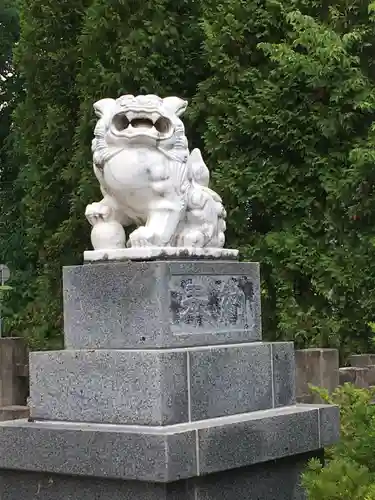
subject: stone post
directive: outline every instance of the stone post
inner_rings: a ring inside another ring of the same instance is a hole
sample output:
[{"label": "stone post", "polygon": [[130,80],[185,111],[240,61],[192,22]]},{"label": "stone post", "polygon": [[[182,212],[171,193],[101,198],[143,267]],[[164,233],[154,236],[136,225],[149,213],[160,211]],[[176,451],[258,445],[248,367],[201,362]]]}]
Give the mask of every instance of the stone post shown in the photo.
[{"label": "stone post", "polygon": [[326,389],[331,393],[339,386],[339,355],[337,349],[308,348],[308,349],[296,350],[295,354],[296,358],[296,391],[297,401],[301,403],[321,403],[321,398],[310,390],[309,385]]},{"label": "stone post", "polygon": [[300,473],[309,457],[321,455],[323,447],[337,441],[339,431],[338,407],[323,405],[296,405],[294,348],[290,342],[268,343],[261,340],[259,264],[224,261],[148,261],[142,262],[109,262],[64,268],[65,350],[34,353],[30,356],[31,419],[0,423],[0,497],[9,500],[60,500],[71,498],[106,500],[135,499],[146,500],[244,500],[249,498],[299,500],[306,498],[300,484]]},{"label": "stone post", "polygon": [[343,367],[339,369],[340,379],[340,385],[344,385],[346,383],[352,384],[358,388],[369,389],[369,383],[368,381],[369,377],[369,369],[366,367]]},{"label": "stone post", "polygon": [[375,364],[375,354],[371,354],[367,353],[368,354],[352,354],[349,358],[348,360],[351,367],[355,367],[364,368]]},{"label": "stone post", "polygon": [[24,418],[28,416],[29,410],[26,404],[28,393],[28,349],[24,338],[8,337],[6,338],[0,338],[0,421],[9,420],[19,418]]},{"label": "stone post", "polygon": [[374,387],[375,383],[375,354],[366,353],[368,354],[352,354],[348,360],[350,366],[342,368],[340,368],[340,383],[341,385],[347,382],[351,383],[357,387],[362,388]]}]

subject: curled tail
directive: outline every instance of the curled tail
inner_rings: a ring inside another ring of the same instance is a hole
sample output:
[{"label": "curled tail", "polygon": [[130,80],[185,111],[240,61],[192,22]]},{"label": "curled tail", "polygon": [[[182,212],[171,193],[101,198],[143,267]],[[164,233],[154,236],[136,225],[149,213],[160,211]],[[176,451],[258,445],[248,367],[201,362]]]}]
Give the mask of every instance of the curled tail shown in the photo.
[{"label": "curled tail", "polygon": [[180,234],[178,240],[178,245],[188,247],[223,247],[225,242],[226,216],[226,212],[223,206],[221,197],[215,192],[209,188],[210,174],[199,149],[194,149],[189,156],[187,163],[187,174],[190,182],[190,186],[187,192],[186,205],[186,216],[183,229]]}]

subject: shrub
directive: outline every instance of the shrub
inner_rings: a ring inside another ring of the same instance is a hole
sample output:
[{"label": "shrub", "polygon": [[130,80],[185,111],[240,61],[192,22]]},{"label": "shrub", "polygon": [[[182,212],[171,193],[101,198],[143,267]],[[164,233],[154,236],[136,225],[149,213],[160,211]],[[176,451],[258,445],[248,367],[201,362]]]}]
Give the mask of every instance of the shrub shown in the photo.
[{"label": "shrub", "polygon": [[375,405],[371,403],[375,394],[374,390],[359,389],[349,384],[345,384],[334,392],[330,397],[326,391],[315,389],[327,403],[339,405],[341,422],[341,438],[339,442],[326,450],[326,463],[324,467],[316,460],[311,461],[307,471],[304,475],[304,484],[308,492],[308,500],[337,500],[341,499],[354,500],[375,500],[375,458],[374,454],[375,438]]}]

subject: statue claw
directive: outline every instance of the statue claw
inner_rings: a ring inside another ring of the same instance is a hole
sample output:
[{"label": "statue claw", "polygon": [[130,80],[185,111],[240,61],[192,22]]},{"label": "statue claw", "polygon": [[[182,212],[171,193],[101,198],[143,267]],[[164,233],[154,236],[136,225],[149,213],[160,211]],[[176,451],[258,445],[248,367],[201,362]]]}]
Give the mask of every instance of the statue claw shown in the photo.
[{"label": "statue claw", "polygon": [[111,208],[106,205],[97,202],[91,204],[87,206],[85,213],[87,219],[90,223],[93,226],[99,222],[106,222],[110,220],[112,213]]},{"label": "statue claw", "polygon": [[155,245],[155,233],[145,226],[141,226],[135,230],[130,234],[129,239],[129,245],[134,248],[135,247],[146,247]]}]

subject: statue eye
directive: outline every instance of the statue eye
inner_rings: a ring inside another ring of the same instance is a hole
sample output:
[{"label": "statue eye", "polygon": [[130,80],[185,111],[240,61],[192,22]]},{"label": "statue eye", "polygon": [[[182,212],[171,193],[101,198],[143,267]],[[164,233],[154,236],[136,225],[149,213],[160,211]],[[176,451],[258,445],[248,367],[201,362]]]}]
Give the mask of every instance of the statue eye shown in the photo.
[{"label": "statue eye", "polygon": [[171,124],[170,120],[164,117],[160,117],[155,123],[154,125],[156,129],[159,133],[164,133],[162,134],[169,132],[170,128],[171,128]]},{"label": "statue eye", "polygon": [[129,121],[124,113],[122,113],[114,116],[112,122],[114,126],[118,131],[122,131],[129,127]]}]

